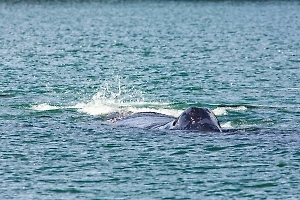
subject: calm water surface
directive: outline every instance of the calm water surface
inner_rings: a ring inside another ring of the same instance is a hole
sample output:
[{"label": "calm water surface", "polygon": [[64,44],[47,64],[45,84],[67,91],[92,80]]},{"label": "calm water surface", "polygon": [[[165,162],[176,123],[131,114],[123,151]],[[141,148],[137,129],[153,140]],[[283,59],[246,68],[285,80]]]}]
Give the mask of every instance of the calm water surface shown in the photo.
[{"label": "calm water surface", "polygon": [[[6,2],[0,2],[0,175],[0,199],[7,199],[267,199],[298,199],[300,195],[300,80],[300,12],[300,1],[269,1],[265,2],[251,1],[173,1],[83,2]],[[224,128],[241,129],[231,133],[202,133],[168,132],[115,126],[104,119],[114,113],[128,114],[133,112],[152,111],[177,116],[189,105],[209,107],[215,112]]]}]

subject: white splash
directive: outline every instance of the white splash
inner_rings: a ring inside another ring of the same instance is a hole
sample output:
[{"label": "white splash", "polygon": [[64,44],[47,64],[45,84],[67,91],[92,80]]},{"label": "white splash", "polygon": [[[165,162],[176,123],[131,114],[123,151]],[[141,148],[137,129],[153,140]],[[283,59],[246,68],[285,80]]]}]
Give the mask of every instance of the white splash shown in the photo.
[{"label": "white splash", "polygon": [[44,103],[40,104],[31,106],[32,111],[33,110],[40,111],[55,110],[59,109],[59,107],[57,106],[52,106],[46,103]]},{"label": "white splash", "polygon": [[111,98],[107,98],[99,94],[103,93],[102,92],[98,92],[91,100],[90,102],[84,103],[79,103],[74,106],[74,108],[78,109],[79,112],[85,113],[91,115],[103,115],[115,112],[123,113],[127,113],[132,112],[130,113],[145,112],[156,112],[160,113],[175,116],[177,116],[182,112],[177,110],[172,109],[160,108],[156,108],[159,106],[166,106],[170,105],[168,103],[158,102],[151,102],[139,100],[140,101],[134,101],[124,102],[118,99]]},{"label": "white splash", "polygon": [[227,114],[226,107],[218,107],[212,110],[214,114],[218,116],[225,115]]},{"label": "white splash", "polygon": [[[104,115],[117,112],[120,113],[126,113],[149,112],[155,112],[173,116],[177,117],[181,114],[183,110],[174,109],[170,108],[172,103],[166,102],[146,101],[142,92],[138,90],[133,87],[129,87],[121,83],[120,77],[117,76],[114,80],[106,81],[100,86],[99,90],[89,101],[85,102],[80,102],[75,105],[71,106],[55,106],[45,103],[31,106],[31,109],[39,111],[43,111],[61,109],[74,109],[81,113],[86,113],[86,114],[95,116],[100,115]],[[218,116],[227,115],[227,111],[238,111],[248,109],[244,106],[240,106],[238,107],[217,107],[212,111]]]},{"label": "white splash", "polygon": [[85,113],[87,114],[96,116],[97,115],[101,115],[115,112],[119,112],[120,109],[116,107],[108,106],[104,104],[102,104],[98,102],[91,102],[87,103],[78,103],[73,107],[78,109],[78,112]]},{"label": "white splash", "polygon": [[236,111],[242,111],[247,110],[247,107],[243,106],[239,106],[237,107],[229,107],[228,106],[229,110]]},{"label": "white splash", "polygon": [[247,107],[243,106],[239,106],[237,107],[218,107],[214,109],[213,110],[214,114],[218,116],[227,115],[228,113],[228,111],[242,111],[247,110]]},{"label": "white splash", "polygon": [[221,123],[221,127],[224,128],[233,128],[230,121],[222,124]]},{"label": "white splash", "polygon": [[80,102],[74,105],[64,106],[55,106],[44,103],[36,105],[31,106],[31,110],[43,111],[61,109],[74,109],[81,113],[86,113],[86,114],[95,116],[100,115],[104,115],[117,112],[120,113],[125,113],[148,112],[156,112],[168,115],[175,116],[179,116],[182,111],[169,108],[170,103],[153,101],[146,101],[141,91],[135,89],[134,87],[122,86],[119,77],[117,77],[117,80],[105,82],[99,89],[99,90],[89,101],[85,102]]},{"label": "white splash", "polygon": [[[107,82],[101,86],[99,90],[92,98],[89,102],[85,103],[79,103],[74,106],[80,112],[85,113],[91,115],[103,115],[115,112],[123,113],[127,113],[132,112],[130,113],[143,112],[156,112],[165,114],[169,115],[178,116],[182,112],[177,110],[171,109],[167,109],[164,107],[168,107],[169,103],[152,101],[146,101],[144,98],[143,93],[133,87],[129,88],[121,85],[119,77],[116,77],[119,79],[110,84]],[[118,85],[115,84],[118,83]]]}]

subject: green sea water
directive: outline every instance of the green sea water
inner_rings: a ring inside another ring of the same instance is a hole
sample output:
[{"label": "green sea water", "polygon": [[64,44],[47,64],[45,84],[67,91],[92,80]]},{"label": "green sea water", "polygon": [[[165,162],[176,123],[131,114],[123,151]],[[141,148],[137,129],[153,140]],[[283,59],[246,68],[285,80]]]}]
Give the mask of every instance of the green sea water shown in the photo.
[{"label": "green sea water", "polygon": [[[300,1],[0,1],[0,199],[217,199],[298,199],[300,195],[300,52]],[[223,128],[240,130],[228,133],[209,133],[150,130],[117,126],[105,119],[110,116],[118,114],[124,115],[137,112],[150,111],[176,116],[191,105],[209,107],[217,116]]]}]

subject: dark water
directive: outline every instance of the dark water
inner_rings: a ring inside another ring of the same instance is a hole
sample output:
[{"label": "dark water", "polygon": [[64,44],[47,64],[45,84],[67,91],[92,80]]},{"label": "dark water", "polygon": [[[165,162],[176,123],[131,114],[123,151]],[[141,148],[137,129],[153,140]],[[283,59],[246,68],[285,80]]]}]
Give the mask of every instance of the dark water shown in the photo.
[{"label": "dark water", "polygon": [[[0,142],[0,199],[267,199],[298,199],[300,195],[300,94],[300,35],[300,1],[177,1],[71,2],[32,1],[17,2],[7,1],[0,3]],[[184,109],[191,105],[210,107],[215,112],[224,128],[242,129],[232,133],[200,133],[168,132],[118,127],[104,120],[113,113],[125,113],[145,111],[154,111],[176,116]]]}]

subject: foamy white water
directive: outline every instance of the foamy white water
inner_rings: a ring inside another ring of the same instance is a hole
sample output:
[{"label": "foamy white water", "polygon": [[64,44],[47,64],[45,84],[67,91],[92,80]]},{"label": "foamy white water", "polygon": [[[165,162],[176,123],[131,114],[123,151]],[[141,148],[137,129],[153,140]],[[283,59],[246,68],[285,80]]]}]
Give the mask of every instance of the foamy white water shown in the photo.
[{"label": "foamy white water", "polygon": [[168,103],[156,102],[151,102],[143,101],[145,102],[140,101],[136,102],[123,102],[117,101],[110,99],[103,98],[101,99],[93,99],[89,102],[85,103],[79,103],[74,106],[74,107],[78,109],[79,112],[85,113],[91,115],[102,115],[111,113],[116,112],[124,113],[151,112],[156,112],[168,115],[174,116],[178,116],[182,111],[179,110],[162,108],[156,108],[159,106],[164,106],[169,105]]},{"label": "foamy white water", "polygon": [[33,110],[40,111],[55,110],[61,108],[57,106],[53,106],[46,103],[44,103],[40,104],[31,106],[32,111]]},{"label": "foamy white water", "polygon": [[244,106],[239,106],[237,107],[218,107],[212,110],[213,111],[215,115],[220,116],[229,114],[228,113],[228,111],[243,111],[248,109]]}]

